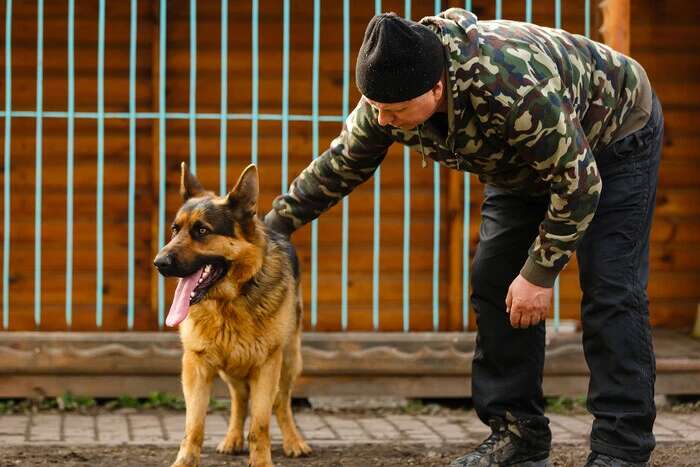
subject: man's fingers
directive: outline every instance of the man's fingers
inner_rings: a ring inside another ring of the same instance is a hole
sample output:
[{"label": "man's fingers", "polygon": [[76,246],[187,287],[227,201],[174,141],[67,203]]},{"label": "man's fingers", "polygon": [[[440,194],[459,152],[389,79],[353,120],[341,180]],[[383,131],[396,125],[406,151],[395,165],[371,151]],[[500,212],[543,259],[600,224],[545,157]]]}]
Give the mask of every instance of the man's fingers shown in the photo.
[{"label": "man's fingers", "polygon": [[506,310],[509,314],[511,312],[512,306],[512,295],[511,288],[509,287],[506,298],[505,302],[506,304]]},{"label": "man's fingers", "polygon": [[519,328],[520,326],[521,314],[518,308],[514,307],[510,309],[510,318],[511,326],[515,328]]}]

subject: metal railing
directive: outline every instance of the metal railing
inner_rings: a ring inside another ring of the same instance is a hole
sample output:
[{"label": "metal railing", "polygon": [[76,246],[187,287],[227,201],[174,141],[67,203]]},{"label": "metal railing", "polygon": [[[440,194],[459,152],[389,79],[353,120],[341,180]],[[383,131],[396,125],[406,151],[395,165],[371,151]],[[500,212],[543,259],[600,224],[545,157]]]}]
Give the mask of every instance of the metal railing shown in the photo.
[{"label": "metal railing", "polygon": [[[186,119],[189,123],[189,159],[192,172],[197,169],[197,121],[202,120],[220,121],[219,163],[219,192],[225,194],[227,165],[227,123],[233,120],[251,121],[251,159],[257,163],[258,145],[258,122],[263,121],[281,121],[281,191],[288,189],[289,122],[311,122],[313,158],[319,153],[319,122],[343,122],[349,110],[350,60],[350,1],[343,0],[343,38],[342,115],[320,115],[319,110],[319,74],[321,1],[314,0],[313,27],[312,105],[310,114],[289,114],[290,54],[290,0],[283,0],[282,110],[280,114],[260,113],[258,105],[259,83],[259,0],[252,0],[252,105],[249,113],[229,113],[228,108],[228,0],[221,0],[221,36],[220,40],[221,80],[219,113],[197,113],[196,91],[197,81],[197,0],[190,0],[190,17],[189,112],[168,112],[166,108],[167,0],[160,0],[158,58],[158,112],[136,112],[137,0],[130,0],[129,73],[129,112],[105,112],[104,75],[106,0],[99,0],[98,18],[97,107],[95,112],[75,111],[75,69],[74,60],[75,0],[68,0],[67,62],[68,82],[66,111],[47,111],[43,109],[43,40],[44,0],[37,0],[37,34],[36,107],[33,111],[12,109],[12,16],[13,0],[6,0],[5,17],[5,105],[0,117],[4,118],[4,194],[2,284],[2,322],[4,330],[9,327],[10,243],[11,216],[10,201],[12,118],[30,118],[36,120],[35,183],[34,305],[34,319],[37,327],[41,325],[42,215],[42,120],[47,119],[67,119],[65,310],[66,326],[70,328],[73,318],[73,239],[74,137],[76,119],[88,119],[97,121],[96,259],[95,322],[98,329],[102,326],[103,299],[103,246],[104,124],[109,119],[127,119],[129,125],[128,215],[128,289],[126,298],[128,328],[132,330],[134,322],[134,226],[136,158],[135,135],[136,121],[145,119],[156,121],[158,130],[158,245],[164,245],[166,227],[165,211],[166,121]],[[403,331],[410,332],[410,274],[411,178],[409,149],[403,148],[403,196],[402,309]],[[434,331],[440,328],[440,176],[439,163],[433,165],[434,186],[432,293],[432,322]],[[381,169],[374,174],[372,265],[372,323],[375,330],[379,329],[380,297],[380,229]],[[465,329],[469,321],[468,283],[469,279],[469,261],[470,177],[464,173],[464,193],[462,269],[462,319]],[[350,197],[342,201],[341,327],[346,331],[348,324],[348,234]],[[311,228],[310,310],[312,328],[316,327],[318,315],[318,223],[314,221]],[[165,305],[163,276],[158,276],[157,296],[158,324],[163,326]],[[559,282],[555,287],[554,319],[555,327],[559,324]],[[554,0],[555,27],[561,27],[561,0]],[[585,0],[585,34],[590,35],[590,0]],[[525,0],[525,21],[532,21],[533,0]],[[502,0],[495,0],[495,17],[500,20],[502,13]],[[410,19],[412,2],[406,0],[404,15]],[[374,14],[382,11],[381,0],[375,0]],[[441,0],[434,0],[434,11],[439,12],[443,6]],[[472,9],[472,0],[466,0],[464,7]]]}]

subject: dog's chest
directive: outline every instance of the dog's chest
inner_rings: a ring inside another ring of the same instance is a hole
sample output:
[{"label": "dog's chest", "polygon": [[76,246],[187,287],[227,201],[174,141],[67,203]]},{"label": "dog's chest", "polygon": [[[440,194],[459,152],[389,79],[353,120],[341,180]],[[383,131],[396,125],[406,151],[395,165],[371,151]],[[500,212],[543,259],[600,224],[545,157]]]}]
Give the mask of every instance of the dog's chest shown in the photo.
[{"label": "dog's chest", "polygon": [[[203,323],[190,323],[181,329],[181,336],[184,350],[195,353],[210,366],[219,371],[223,371],[232,376],[243,377],[249,373],[251,369],[262,365],[268,358],[276,346],[273,342],[258,330],[249,329],[240,322],[235,326],[219,323],[217,327],[208,326]],[[216,328],[216,332],[211,331]]]}]

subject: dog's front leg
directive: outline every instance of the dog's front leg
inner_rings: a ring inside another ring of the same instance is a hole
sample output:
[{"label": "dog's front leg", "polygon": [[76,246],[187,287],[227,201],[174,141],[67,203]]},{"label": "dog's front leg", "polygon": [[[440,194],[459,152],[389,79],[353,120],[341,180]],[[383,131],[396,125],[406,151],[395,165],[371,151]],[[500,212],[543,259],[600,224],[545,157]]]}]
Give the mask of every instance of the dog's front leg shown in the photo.
[{"label": "dog's front leg", "polygon": [[183,390],[186,406],[186,420],[185,433],[176,460],[171,467],[198,467],[199,463],[204,431],[204,426],[210,395],[212,382],[215,372],[199,357],[193,352],[186,350],[183,355],[182,378]]},{"label": "dog's front leg", "polygon": [[250,452],[249,463],[250,467],[273,467],[271,458],[269,428],[273,404],[278,387],[282,360],[282,352],[277,350],[250,380],[251,422],[249,437],[249,448]]}]

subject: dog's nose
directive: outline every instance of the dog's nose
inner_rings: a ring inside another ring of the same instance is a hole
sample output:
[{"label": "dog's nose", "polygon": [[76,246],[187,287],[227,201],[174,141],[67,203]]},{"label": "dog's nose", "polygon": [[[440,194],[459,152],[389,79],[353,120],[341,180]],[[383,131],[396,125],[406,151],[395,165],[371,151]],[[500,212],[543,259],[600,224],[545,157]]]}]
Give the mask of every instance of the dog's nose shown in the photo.
[{"label": "dog's nose", "polygon": [[160,270],[166,270],[170,269],[173,265],[174,262],[171,254],[165,254],[163,255],[159,255],[155,258],[154,263],[155,267]]}]

